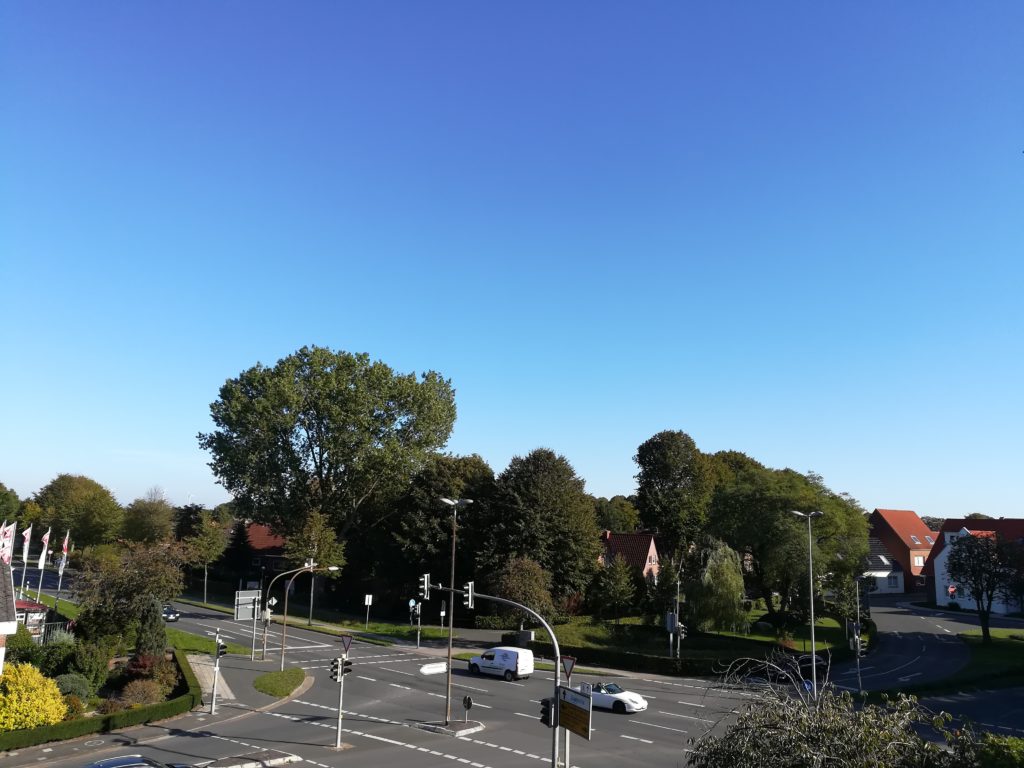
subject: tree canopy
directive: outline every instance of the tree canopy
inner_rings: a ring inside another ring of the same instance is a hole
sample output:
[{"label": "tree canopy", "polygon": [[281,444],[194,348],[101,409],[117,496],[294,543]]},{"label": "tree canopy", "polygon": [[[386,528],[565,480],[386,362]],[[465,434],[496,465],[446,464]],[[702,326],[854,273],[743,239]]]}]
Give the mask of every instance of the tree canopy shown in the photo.
[{"label": "tree canopy", "polygon": [[9,520],[17,518],[20,506],[20,499],[15,491],[6,487],[3,483],[0,483],[0,520]]},{"label": "tree canopy", "polygon": [[61,474],[37,493],[34,500],[42,510],[42,519],[37,522],[52,526],[55,531],[70,530],[77,544],[84,546],[112,541],[122,530],[124,511],[108,489],[88,477],[68,474]]},{"label": "tree canopy", "polygon": [[986,532],[975,535],[962,535],[952,542],[946,565],[947,572],[951,580],[959,584],[975,603],[977,610],[984,643],[991,643],[990,620],[993,601],[998,596],[1008,594],[1014,581],[1016,553],[1011,545],[1000,537]]},{"label": "tree canopy", "polygon": [[368,356],[306,346],[269,368],[258,364],[225,383],[210,410],[216,430],[198,436],[200,446],[211,453],[211,468],[221,484],[233,494],[238,512],[285,534],[296,531],[311,509],[323,513],[343,537],[351,529],[373,523],[361,517],[368,500],[396,497],[433,452],[445,445],[455,420],[454,392],[449,381],[432,371],[421,375],[396,373],[383,362],[371,362]]},{"label": "tree canopy", "polygon": [[609,530],[616,533],[628,533],[636,531],[640,525],[639,512],[633,503],[624,496],[618,495],[608,499],[601,497],[595,499],[595,513],[598,526],[603,530]]},{"label": "tree canopy", "polygon": [[125,510],[124,519],[124,537],[130,540],[153,543],[167,539],[171,536],[176,513],[159,488],[153,488],[142,498],[134,500]]}]

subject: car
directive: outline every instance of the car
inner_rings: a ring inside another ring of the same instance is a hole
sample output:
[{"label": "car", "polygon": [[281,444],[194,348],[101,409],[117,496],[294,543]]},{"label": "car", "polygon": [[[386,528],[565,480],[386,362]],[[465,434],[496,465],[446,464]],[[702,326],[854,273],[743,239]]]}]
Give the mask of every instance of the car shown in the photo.
[{"label": "car", "polygon": [[620,714],[641,712],[648,708],[648,701],[639,694],[625,690],[616,683],[606,683],[598,682],[593,684],[584,683],[576,688],[583,693],[589,693],[594,707],[608,709]]},{"label": "car", "polygon": [[172,604],[168,603],[163,605],[162,610],[162,618],[168,622],[174,622],[179,620],[180,616],[179,612],[175,610]]},{"label": "car", "polygon": [[137,755],[126,755],[100,760],[89,764],[84,768],[193,768],[187,764],[176,763],[164,764],[136,754]]},{"label": "car", "polygon": [[488,674],[502,677],[507,681],[526,679],[534,672],[534,656],[531,650],[514,647],[501,646],[490,649],[480,656],[473,656],[468,663],[468,669],[471,674]]}]

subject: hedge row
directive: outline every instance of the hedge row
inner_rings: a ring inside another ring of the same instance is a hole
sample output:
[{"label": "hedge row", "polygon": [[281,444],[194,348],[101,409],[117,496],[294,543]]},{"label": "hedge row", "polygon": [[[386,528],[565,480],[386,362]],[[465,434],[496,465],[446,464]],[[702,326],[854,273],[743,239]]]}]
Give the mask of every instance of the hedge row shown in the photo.
[{"label": "hedge row", "polygon": [[175,649],[174,655],[182,675],[175,697],[160,703],[95,717],[86,717],[65,721],[52,725],[0,733],[0,751],[28,747],[49,742],[69,739],[95,733],[103,733],[131,726],[169,718],[189,711],[200,704],[202,699],[201,687],[184,655]]},{"label": "hedge row", "polygon": [[[578,663],[609,667],[623,670],[668,675],[711,675],[720,674],[724,664],[713,658],[688,658],[676,659],[607,649],[559,646],[562,654],[575,657]],[[528,646],[536,655],[554,657],[554,647],[549,643],[531,642]]]}]

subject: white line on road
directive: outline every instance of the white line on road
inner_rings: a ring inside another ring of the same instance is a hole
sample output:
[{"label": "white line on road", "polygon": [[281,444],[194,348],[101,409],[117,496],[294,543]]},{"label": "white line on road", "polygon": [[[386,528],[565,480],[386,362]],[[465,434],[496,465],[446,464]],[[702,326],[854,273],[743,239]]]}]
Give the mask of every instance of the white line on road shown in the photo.
[{"label": "white line on road", "polygon": [[629,736],[624,734],[620,734],[620,737],[631,740],[638,741],[648,744],[653,744],[653,741],[637,737]]},{"label": "white line on road", "polygon": [[682,701],[679,701],[676,703],[684,705],[702,708],[706,708],[706,705],[701,704]]},{"label": "white line on road", "polygon": [[417,676],[413,673],[406,672],[399,670],[383,667],[379,667],[383,671],[387,671],[409,676]]},{"label": "white line on road", "polygon": [[643,725],[676,732],[681,733],[688,733],[688,731],[683,730],[654,724],[635,720],[631,720],[630,723],[637,725]]},{"label": "white line on road", "polygon": [[659,711],[659,715],[660,714],[686,719],[693,720],[700,722],[709,723],[713,723],[716,721],[691,716],[668,712],[663,711]]},{"label": "white line on road", "polygon": [[372,682],[377,682],[377,680],[373,678],[357,675],[357,678]]},{"label": "white line on road", "polygon": [[539,717],[535,715],[526,714],[517,712],[514,712],[515,715],[527,718],[540,720],[539,719]]},{"label": "white line on road", "polygon": [[390,683],[389,685],[393,687],[399,688],[405,690],[412,690],[412,688],[394,683]]},{"label": "white line on road", "polygon": [[452,683],[453,687],[458,687],[480,692],[485,693],[489,693],[488,690],[462,684]]}]

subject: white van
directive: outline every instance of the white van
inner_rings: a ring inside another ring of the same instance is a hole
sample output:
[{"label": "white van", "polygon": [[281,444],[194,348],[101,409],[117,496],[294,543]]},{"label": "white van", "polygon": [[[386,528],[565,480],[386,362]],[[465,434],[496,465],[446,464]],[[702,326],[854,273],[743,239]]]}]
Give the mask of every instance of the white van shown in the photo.
[{"label": "white van", "polygon": [[475,656],[470,659],[468,667],[471,674],[488,674],[503,677],[506,681],[528,678],[534,671],[534,656],[531,650],[513,647],[494,647],[480,656]]}]

